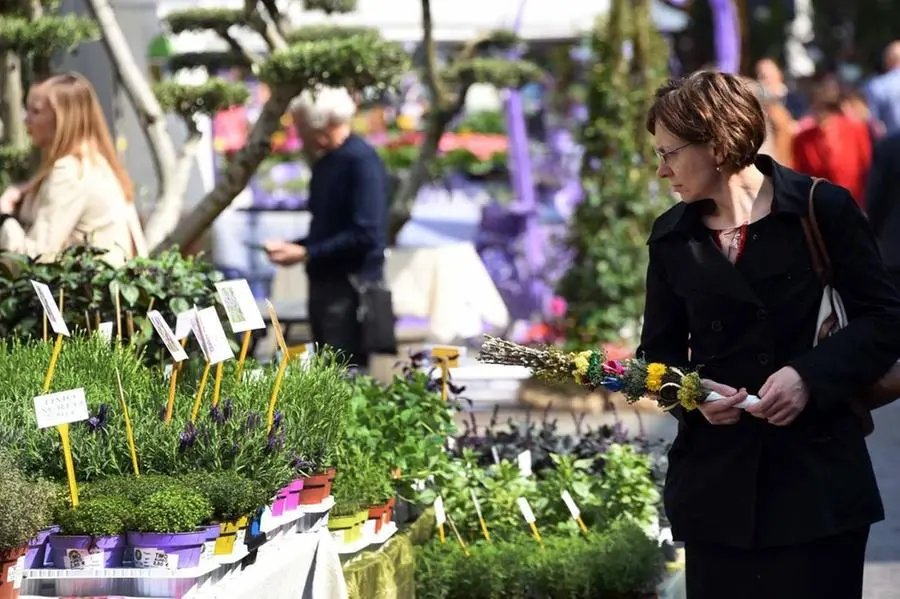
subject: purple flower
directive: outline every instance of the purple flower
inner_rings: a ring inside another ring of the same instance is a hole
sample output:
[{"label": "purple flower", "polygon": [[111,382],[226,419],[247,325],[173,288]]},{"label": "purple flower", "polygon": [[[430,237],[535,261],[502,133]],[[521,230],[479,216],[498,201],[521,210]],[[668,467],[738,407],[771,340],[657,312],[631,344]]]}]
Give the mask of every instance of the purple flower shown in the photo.
[{"label": "purple flower", "polygon": [[184,451],[189,448],[192,448],[197,438],[197,431],[192,422],[187,422],[184,429],[180,434],[180,451]]},{"label": "purple flower", "polygon": [[222,412],[224,420],[225,421],[229,420],[232,415],[233,411],[233,401],[229,398],[225,399],[222,405]]},{"label": "purple flower", "polygon": [[280,429],[282,425],[283,415],[281,411],[275,411],[273,415],[272,433]]},{"label": "purple flower", "polygon": [[223,413],[221,409],[217,406],[211,406],[209,410],[209,414],[210,418],[213,422],[217,424],[221,424],[225,422],[225,418]]},{"label": "purple flower", "polygon": [[257,428],[261,425],[261,415],[257,412],[250,412],[248,415],[244,426],[245,430],[249,431],[253,430]]},{"label": "purple flower", "polygon": [[282,432],[277,434],[269,434],[264,452],[265,454],[269,455],[273,453],[283,447],[284,441],[284,436]]},{"label": "purple flower", "polygon": [[87,424],[90,432],[94,433],[98,432],[106,426],[108,419],[108,404],[101,404],[96,414],[88,419]]}]

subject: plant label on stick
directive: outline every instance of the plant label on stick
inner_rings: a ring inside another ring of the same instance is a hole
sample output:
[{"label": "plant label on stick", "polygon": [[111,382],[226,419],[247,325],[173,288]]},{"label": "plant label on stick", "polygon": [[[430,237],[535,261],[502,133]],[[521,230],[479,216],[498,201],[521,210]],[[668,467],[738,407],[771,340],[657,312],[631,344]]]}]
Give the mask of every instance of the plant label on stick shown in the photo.
[{"label": "plant label on stick", "polygon": [[205,357],[211,366],[234,357],[229,341],[214,306],[197,311],[192,324],[192,329],[198,340]]},{"label": "plant label on stick", "polygon": [[583,533],[587,535],[588,530],[580,514],[581,514],[580,510],[568,490],[564,490],[561,495],[563,501],[569,510],[572,517],[576,522]]},{"label": "plant label on stick", "polygon": [[98,334],[106,340],[111,342],[113,337],[114,325],[112,321],[100,322],[97,330]]},{"label": "plant label on stick", "polygon": [[442,497],[438,496],[434,502],[435,518],[438,529],[440,542],[444,544],[446,539],[445,537],[444,526],[447,521],[447,518]]},{"label": "plant label on stick", "polygon": [[37,396],[33,398],[37,424],[40,429],[87,420],[89,416],[85,395],[83,387],[75,389]]},{"label": "plant label on stick", "polygon": [[185,339],[191,334],[194,317],[197,308],[192,308],[176,315],[175,337],[179,342]]},{"label": "plant label on stick", "polygon": [[470,495],[478,518],[482,533],[485,539],[489,542],[491,541],[489,532],[481,510],[480,504],[475,493],[474,489],[470,488]]},{"label": "plant label on stick", "polygon": [[536,525],[536,519],[532,510],[526,498],[520,497],[516,500],[523,517],[528,524],[536,541],[543,550],[544,547],[541,536]]},{"label": "plant label on stick", "polygon": [[155,310],[151,310],[147,315],[153,327],[163,342],[175,362],[180,362],[187,359],[188,357],[184,349],[178,341],[162,314]]},{"label": "plant label on stick", "polygon": [[31,282],[41,304],[44,312],[54,333],[58,335],[62,335],[69,337],[70,333],[49,287],[45,284],[32,280]]},{"label": "plant label on stick", "polygon": [[525,450],[517,455],[517,461],[520,473],[521,476],[526,478],[532,475],[532,455],[530,450]]},{"label": "plant label on stick", "polygon": [[261,313],[247,281],[242,279],[221,282],[215,284],[219,298],[225,310],[233,332],[238,333],[265,328],[265,324]]},{"label": "plant label on stick", "polygon": [[458,367],[458,360],[460,353],[459,348],[448,346],[436,346],[431,349],[431,356],[436,360],[450,368],[454,368]]},{"label": "plant label on stick", "polygon": [[495,465],[499,465],[501,461],[497,447],[492,445],[491,448],[491,452]]}]

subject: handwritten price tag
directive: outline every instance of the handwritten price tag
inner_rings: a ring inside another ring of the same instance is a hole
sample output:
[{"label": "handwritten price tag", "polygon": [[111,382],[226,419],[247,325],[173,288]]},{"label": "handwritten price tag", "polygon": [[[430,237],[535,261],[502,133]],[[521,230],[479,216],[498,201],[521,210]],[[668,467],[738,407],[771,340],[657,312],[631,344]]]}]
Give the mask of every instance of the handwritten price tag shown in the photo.
[{"label": "handwritten price tag", "polygon": [[46,284],[31,280],[31,282],[54,333],[58,335],[70,336],[70,333],[49,287]]},{"label": "handwritten price tag", "polygon": [[97,333],[101,336],[107,341],[112,341],[113,336],[114,324],[112,321],[109,321],[100,323]]},{"label": "handwritten price tag", "polygon": [[69,423],[87,420],[89,417],[84,388],[78,388],[39,396],[33,398],[35,411],[38,427],[42,429]]},{"label": "handwritten price tag", "polygon": [[264,329],[266,325],[247,281],[243,279],[220,282],[215,285],[221,302],[225,310],[234,333],[238,333],[253,330]]}]

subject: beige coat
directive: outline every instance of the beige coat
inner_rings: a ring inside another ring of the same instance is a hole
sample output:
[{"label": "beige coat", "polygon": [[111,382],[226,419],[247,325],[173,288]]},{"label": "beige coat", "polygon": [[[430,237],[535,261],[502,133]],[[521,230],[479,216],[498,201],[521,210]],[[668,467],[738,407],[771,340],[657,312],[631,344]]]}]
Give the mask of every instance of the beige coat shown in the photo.
[{"label": "beige coat", "polygon": [[23,254],[49,261],[65,248],[88,241],[90,245],[109,250],[105,258],[111,265],[119,265],[136,255],[147,256],[147,247],[136,210],[127,200],[115,175],[104,159],[100,157],[82,160],[69,156],[57,160],[50,174],[35,194],[29,194],[23,201],[18,214],[18,220],[8,219],[0,226],[0,250]]}]

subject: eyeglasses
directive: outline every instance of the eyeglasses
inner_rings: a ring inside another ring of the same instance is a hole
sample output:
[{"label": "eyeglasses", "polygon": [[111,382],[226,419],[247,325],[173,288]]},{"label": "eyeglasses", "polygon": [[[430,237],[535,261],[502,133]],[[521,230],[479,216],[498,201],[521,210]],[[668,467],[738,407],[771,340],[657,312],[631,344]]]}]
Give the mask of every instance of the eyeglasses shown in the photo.
[{"label": "eyeglasses", "polygon": [[677,154],[681,150],[689,146],[693,145],[694,142],[689,142],[671,150],[665,151],[654,150],[655,153],[660,162],[667,165],[669,162],[669,158]]}]

